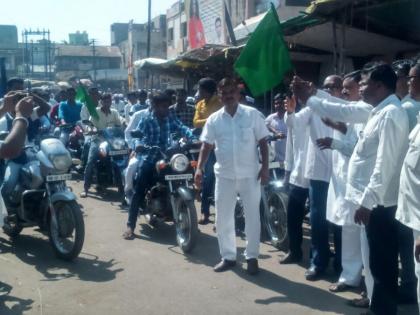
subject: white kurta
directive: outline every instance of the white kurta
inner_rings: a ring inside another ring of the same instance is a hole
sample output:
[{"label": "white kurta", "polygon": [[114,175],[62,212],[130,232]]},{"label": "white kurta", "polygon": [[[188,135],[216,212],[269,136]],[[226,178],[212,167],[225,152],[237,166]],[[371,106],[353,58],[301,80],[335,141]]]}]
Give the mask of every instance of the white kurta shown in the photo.
[{"label": "white kurta", "polygon": [[410,134],[409,139],[409,148],[404,160],[400,178],[400,185],[398,203],[398,207],[396,217],[400,222],[415,230],[420,231],[420,116],[417,117],[419,122]]},{"label": "white kurta", "polygon": [[349,159],[357,142],[357,135],[359,131],[363,130],[363,125],[359,124],[355,125],[347,124],[347,132],[345,135],[338,131],[334,131],[332,147],[332,174],[328,192],[327,205],[327,220],[337,225],[354,225],[354,211],[356,210],[357,206],[345,199],[346,185]]}]

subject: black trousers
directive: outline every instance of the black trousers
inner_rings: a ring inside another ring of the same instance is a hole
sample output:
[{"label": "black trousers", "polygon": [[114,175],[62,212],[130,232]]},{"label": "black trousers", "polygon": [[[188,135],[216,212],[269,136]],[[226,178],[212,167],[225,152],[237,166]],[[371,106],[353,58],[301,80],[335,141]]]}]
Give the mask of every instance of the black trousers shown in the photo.
[{"label": "black trousers", "polygon": [[289,250],[292,255],[296,257],[302,257],[302,242],[303,236],[302,227],[303,221],[305,214],[305,204],[308,197],[309,189],[303,188],[290,184],[289,198],[288,202],[287,211],[287,224],[289,239]]},{"label": "black trousers", "polygon": [[396,206],[388,207],[378,206],[372,210],[369,223],[366,228],[367,235],[370,251],[370,259],[369,263],[374,281],[374,285],[372,299],[370,309],[374,314],[381,315],[392,315],[397,314],[398,275],[398,222],[395,218]]}]

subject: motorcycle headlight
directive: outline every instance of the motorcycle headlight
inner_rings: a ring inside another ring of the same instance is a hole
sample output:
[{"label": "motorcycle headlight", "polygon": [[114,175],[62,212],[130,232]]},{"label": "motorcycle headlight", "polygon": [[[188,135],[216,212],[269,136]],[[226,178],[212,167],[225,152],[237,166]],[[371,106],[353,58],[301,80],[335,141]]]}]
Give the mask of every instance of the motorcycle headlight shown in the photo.
[{"label": "motorcycle headlight", "polygon": [[125,141],[121,139],[116,139],[112,141],[112,147],[116,150],[120,150],[124,149],[125,145]]},{"label": "motorcycle headlight", "polygon": [[52,157],[52,162],[54,166],[57,170],[63,171],[67,171],[70,167],[72,164],[72,160],[70,156],[68,155],[60,155]]},{"label": "motorcycle headlight", "polygon": [[171,158],[170,162],[171,168],[175,171],[180,173],[186,171],[189,165],[189,159],[183,154],[176,154]]}]

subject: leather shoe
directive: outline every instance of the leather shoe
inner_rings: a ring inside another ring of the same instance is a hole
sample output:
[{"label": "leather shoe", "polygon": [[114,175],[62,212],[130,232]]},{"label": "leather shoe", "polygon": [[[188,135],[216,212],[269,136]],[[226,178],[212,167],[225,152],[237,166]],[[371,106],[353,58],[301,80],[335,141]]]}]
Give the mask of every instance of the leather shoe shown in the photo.
[{"label": "leather shoe", "polygon": [[252,258],[247,260],[247,270],[248,274],[253,275],[257,274],[259,271],[258,260],[256,258]]},{"label": "leather shoe", "polygon": [[213,270],[216,272],[222,272],[226,271],[230,269],[236,265],[236,261],[232,260],[230,260],[222,259],[221,262],[220,262],[215,266]]},{"label": "leather shoe", "polygon": [[311,281],[315,281],[319,279],[322,276],[323,272],[317,268],[313,266],[306,270],[305,275],[306,280]]},{"label": "leather shoe", "polygon": [[279,262],[281,264],[296,264],[302,261],[302,257],[297,256],[289,252],[286,256],[282,257]]}]

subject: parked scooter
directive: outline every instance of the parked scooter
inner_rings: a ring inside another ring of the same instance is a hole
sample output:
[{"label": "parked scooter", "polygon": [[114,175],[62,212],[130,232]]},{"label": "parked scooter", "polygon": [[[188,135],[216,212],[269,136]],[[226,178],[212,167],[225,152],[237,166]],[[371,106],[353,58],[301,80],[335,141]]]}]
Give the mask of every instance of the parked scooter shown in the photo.
[{"label": "parked scooter", "polygon": [[[198,145],[188,142],[184,142],[180,141],[178,145],[169,148],[166,152],[162,152],[159,147],[145,147],[144,150],[159,150],[162,159],[156,163],[157,177],[157,183],[148,191],[141,207],[149,219],[150,224],[155,225],[159,222],[168,221],[174,223],[176,230],[176,239],[178,244],[184,253],[190,252],[194,247],[197,239],[198,231],[197,214],[194,202],[195,195],[193,185],[193,173],[196,166],[196,161],[191,161],[189,157],[191,148]],[[133,137],[138,137],[138,131],[132,132]]]},{"label": "parked scooter", "polygon": [[7,210],[3,228],[4,232],[11,237],[17,237],[24,227],[38,226],[44,231],[48,232],[51,245],[59,258],[66,260],[72,260],[78,256],[83,246],[85,233],[82,213],[76,197],[66,183],[71,177],[69,169],[73,163],[69,152],[60,140],[53,138],[41,140],[40,146],[26,146],[25,151],[28,161],[19,170],[19,181],[10,195],[3,196]]}]

